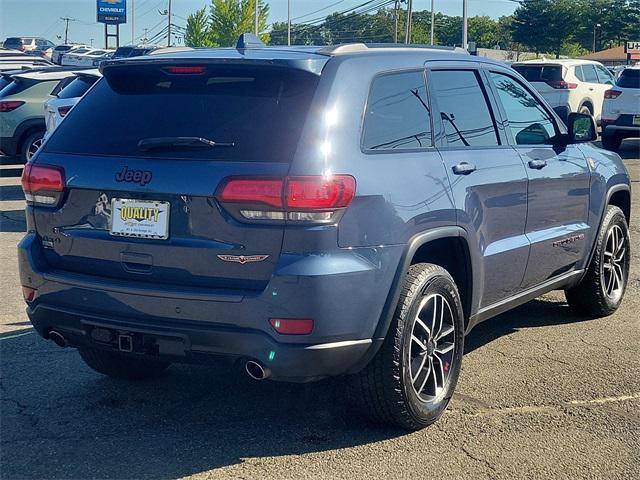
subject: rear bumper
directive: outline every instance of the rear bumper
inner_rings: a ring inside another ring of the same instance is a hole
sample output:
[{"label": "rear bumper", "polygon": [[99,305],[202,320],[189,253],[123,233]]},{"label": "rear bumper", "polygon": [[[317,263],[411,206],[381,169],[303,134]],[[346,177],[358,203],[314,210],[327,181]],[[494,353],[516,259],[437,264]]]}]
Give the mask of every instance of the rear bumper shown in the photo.
[{"label": "rear bumper", "polygon": [[[36,330],[44,337],[53,329],[63,334],[71,346],[89,345],[106,349],[117,348],[116,340],[100,343],[91,334],[96,327],[108,330],[113,335],[131,334],[141,342],[149,342],[153,348],[142,348],[135,354],[152,355],[174,362],[206,363],[207,359],[223,356],[234,360],[253,359],[269,368],[275,380],[306,381],[358,371],[373,356],[381,341],[375,334],[403,250],[402,246],[355,249],[324,255],[283,255],[267,288],[262,292],[204,291],[177,290],[166,285],[164,290],[144,284],[48,270],[43,255],[41,242],[35,234],[29,233],[18,246],[21,283],[38,290],[37,298],[29,306],[27,312]],[[310,318],[314,320],[314,331],[309,335],[281,335],[270,326],[268,318]]]},{"label": "rear bumper", "polygon": [[610,125],[606,125],[603,135],[613,135],[617,136],[621,138],[640,138],[640,126],[628,126]]},{"label": "rear bumper", "polygon": [[69,346],[74,347],[89,346],[111,351],[122,351],[119,342],[120,336],[126,336],[133,339],[133,351],[125,354],[182,363],[206,363],[222,359],[241,364],[249,360],[257,361],[270,370],[272,379],[295,382],[305,382],[359,370],[370,349],[377,349],[379,341],[367,339],[306,345],[285,344],[277,342],[265,333],[253,330],[225,327],[188,325],[182,322],[166,323],[162,324],[100,317],[75,311],[63,310],[41,305],[26,309],[30,319],[39,335],[47,338],[52,329],[64,336]]}]

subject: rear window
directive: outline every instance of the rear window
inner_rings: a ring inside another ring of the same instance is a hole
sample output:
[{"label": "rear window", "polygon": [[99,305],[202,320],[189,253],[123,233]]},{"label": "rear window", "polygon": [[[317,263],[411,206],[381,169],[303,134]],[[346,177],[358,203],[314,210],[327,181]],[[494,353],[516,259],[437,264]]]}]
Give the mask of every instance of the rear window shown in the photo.
[{"label": "rear window", "polygon": [[2,90],[13,81],[10,77],[6,77],[2,76],[1,78],[0,76],[0,95],[2,95]]},{"label": "rear window", "polygon": [[[307,72],[282,68],[238,66],[234,65],[214,66],[209,65],[203,74],[170,74],[158,66],[114,67],[105,71],[106,75],[72,111],[47,143],[46,151],[58,153],[139,157],[243,161],[285,162],[292,159],[319,77]],[[142,150],[137,145],[143,138],[200,137],[219,143],[233,143],[234,147],[200,148],[179,147]]]},{"label": "rear window", "polygon": [[67,51],[74,47],[67,45],[59,45],[54,48],[54,51],[58,52]]},{"label": "rear window", "polygon": [[21,38],[11,37],[13,38],[7,38],[5,42],[4,43],[4,47],[7,48],[11,48],[20,47],[24,44]]},{"label": "rear window", "polygon": [[0,98],[16,95],[24,91],[37,83],[35,80],[25,79],[18,80],[20,81],[15,80],[6,86],[0,93]]},{"label": "rear window", "polygon": [[114,58],[123,58],[131,56],[131,54],[134,49],[131,47],[119,47],[114,54]]},{"label": "rear window", "polygon": [[621,74],[617,82],[617,86],[624,88],[640,88],[640,69],[625,69]]},{"label": "rear window", "polygon": [[562,75],[562,66],[558,65],[543,65],[545,66],[537,65],[518,65],[513,67],[520,74],[529,82],[550,82],[563,80]]},{"label": "rear window", "polygon": [[73,80],[58,93],[56,97],[63,99],[70,98],[74,98],[82,96],[96,81],[99,77],[85,76],[79,76]]}]

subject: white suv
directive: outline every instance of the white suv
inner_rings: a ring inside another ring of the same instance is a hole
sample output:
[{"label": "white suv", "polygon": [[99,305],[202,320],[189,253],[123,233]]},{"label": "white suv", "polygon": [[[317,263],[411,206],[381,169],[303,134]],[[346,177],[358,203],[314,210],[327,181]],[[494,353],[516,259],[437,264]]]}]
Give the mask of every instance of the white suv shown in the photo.
[{"label": "white suv", "polygon": [[602,142],[604,147],[614,151],[618,149],[624,138],[640,138],[640,66],[625,68],[621,73],[614,88],[606,91],[602,113]]},{"label": "white suv", "polygon": [[615,83],[614,77],[602,64],[593,61],[568,59],[550,60],[545,59],[515,63],[511,66],[517,71],[536,88],[555,111],[565,120],[570,112],[591,113],[599,123],[605,91],[609,90]]}]

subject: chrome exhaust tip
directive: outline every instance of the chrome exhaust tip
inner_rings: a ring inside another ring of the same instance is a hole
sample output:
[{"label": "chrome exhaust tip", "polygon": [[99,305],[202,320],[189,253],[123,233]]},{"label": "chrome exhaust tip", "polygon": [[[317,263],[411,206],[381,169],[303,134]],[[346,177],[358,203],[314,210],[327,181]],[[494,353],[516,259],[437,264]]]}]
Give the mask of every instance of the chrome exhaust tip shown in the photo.
[{"label": "chrome exhaust tip", "polygon": [[269,377],[271,373],[269,369],[263,367],[260,363],[250,360],[245,363],[245,369],[248,375],[255,380],[259,381],[265,379]]},{"label": "chrome exhaust tip", "polygon": [[67,346],[67,342],[64,336],[60,333],[54,330],[53,330],[49,332],[48,338],[52,341],[57,345],[63,348]]}]

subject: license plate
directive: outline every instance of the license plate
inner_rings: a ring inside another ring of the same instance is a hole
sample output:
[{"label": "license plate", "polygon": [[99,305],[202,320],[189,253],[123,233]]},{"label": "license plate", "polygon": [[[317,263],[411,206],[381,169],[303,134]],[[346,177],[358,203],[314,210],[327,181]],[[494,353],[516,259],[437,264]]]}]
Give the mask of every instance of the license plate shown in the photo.
[{"label": "license plate", "polygon": [[157,239],[161,240],[168,238],[169,228],[169,217],[170,205],[168,202],[139,200],[131,199],[117,199],[112,199],[110,234],[117,236]]},{"label": "license plate", "polygon": [[638,126],[640,126],[640,115],[634,115],[633,120],[633,125]]}]

